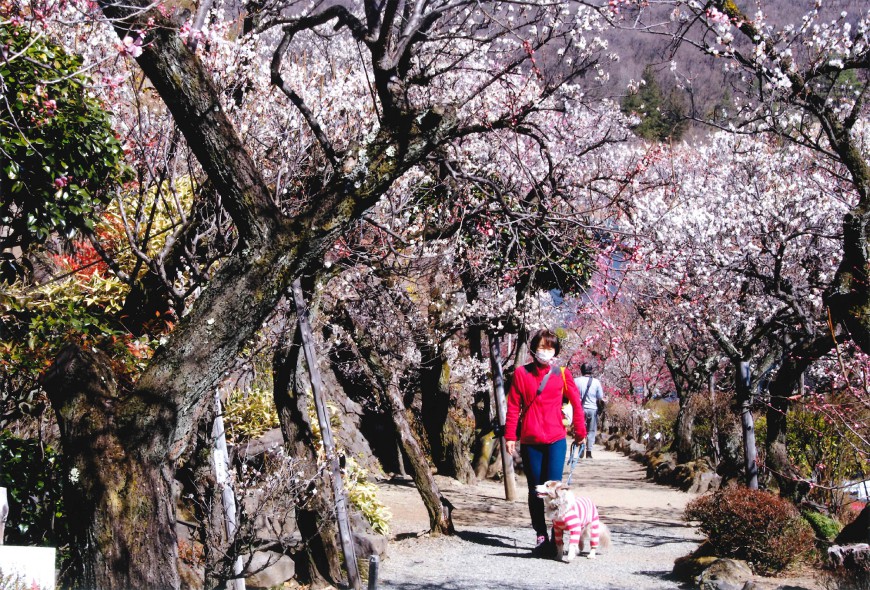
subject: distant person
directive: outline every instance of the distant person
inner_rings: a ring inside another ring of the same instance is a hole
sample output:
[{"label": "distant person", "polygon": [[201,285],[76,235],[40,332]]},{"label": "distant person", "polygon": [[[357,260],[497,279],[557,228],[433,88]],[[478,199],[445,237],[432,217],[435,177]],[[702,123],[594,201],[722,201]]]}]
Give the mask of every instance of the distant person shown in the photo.
[{"label": "distant person", "polygon": [[582,441],[586,433],[580,396],[570,372],[559,365],[555,358],[560,352],[559,338],[547,328],[535,333],[530,342],[532,362],[516,368],[507,400],[507,412],[505,429],[506,449],[511,456],[515,451],[518,439],[528,486],[528,504],[532,525],[536,535],[534,555],[550,557],[555,553],[555,544],[548,534],[543,499],[536,494],[536,486],[550,480],[561,481],[567,452],[566,431],[562,421],[562,398],[566,396],[574,409],[574,424],[575,442]]},{"label": "distant person", "polygon": [[593,446],[597,432],[599,408],[607,401],[600,381],[592,376],[593,368],[590,363],[582,363],[581,368],[581,377],[574,379],[581,397],[585,419],[586,443],[586,459],[592,459],[592,446]]}]

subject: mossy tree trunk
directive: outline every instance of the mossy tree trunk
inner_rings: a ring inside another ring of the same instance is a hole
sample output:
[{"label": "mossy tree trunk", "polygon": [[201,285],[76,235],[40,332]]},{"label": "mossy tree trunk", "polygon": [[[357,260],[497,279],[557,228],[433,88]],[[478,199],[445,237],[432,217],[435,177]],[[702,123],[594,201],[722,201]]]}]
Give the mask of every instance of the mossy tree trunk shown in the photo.
[{"label": "mossy tree trunk", "polygon": [[[172,466],[164,461],[162,438],[168,425],[174,420],[174,409],[154,397],[139,395],[134,399],[120,388],[106,356],[71,344],[63,348],[43,382],[56,413],[61,433],[65,479],[64,494],[71,537],[72,559],[72,584],[77,587],[124,590],[144,586],[143,579],[149,588],[177,588],[180,584],[176,563],[178,556],[172,488],[174,475]],[[149,410],[144,416],[119,410],[131,406]],[[168,560],[173,567],[165,567]]]},{"label": "mossy tree trunk", "polygon": [[[375,206],[399,177],[457,137],[515,127],[535,106],[480,127],[460,128],[456,104],[414,107],[400,78],[409,72],[398,64],[411,64],[426,34],[413,34],[394,51],[401,30],[396,19],[385,20],[379,37],[364,44],[374,72],[374,89],[381,107],[376,136],[361,148],[342,155],[322,146],[333,172],[326,183],[315,182],[309,198],[292,217],[285,216],[221,104],[221,93],[205,68],[178,33],[178,27],[149,0],[100,0],[100,7],[120,38],[145,36],[136,61],[165,105],[233,222],[238,239],[236,249],[220,262],[207,284],[134,382],[129,375],[115,375],[108,360],[70,345],[59,355],[45,379],[59,420],[65,460],[80,480],[67,491],[67,503],[77,509],[71,523],[81,583],[90,589],[132,588],[173,589],[180,587],[172,483],[176,462],[183,456],[201,415],[222,375],[255,334],[294,278],[318,272],[325,254],[349,225]],[[306,29],[331,21],[351,28],[356,36],[365,28],[348,11],[330,7],[299,25]],[[443,507],[433,530],[446,529]],[[310,124],[320,144],[323,131]],[[451,17],[438,11],[433,18]]]}]

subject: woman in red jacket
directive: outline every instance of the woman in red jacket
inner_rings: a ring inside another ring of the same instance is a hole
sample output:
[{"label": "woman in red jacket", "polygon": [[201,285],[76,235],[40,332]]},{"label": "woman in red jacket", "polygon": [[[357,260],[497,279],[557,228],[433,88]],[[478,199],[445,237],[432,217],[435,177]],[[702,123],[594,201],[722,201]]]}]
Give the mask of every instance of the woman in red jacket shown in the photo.
[{"label": "woman in red jacket", "polygon": [[[505,433],[507,451],[512,455],[516,449],[517,438],[521,444],[521,454],[528,485],[528,503],[532,524],[536,534],[536,543],[533,553],[542,556],[549,556],[554,550],[553,541],[548,538],[543,499],[537,497],[535,486],[550,480],[561,481],[567,452],[566,432],[562,422],[561,408],[563,396],[567,396],[573,408],[574,436],[577,443],[586,438],[585,420],[579,392],[569,371],[565,369],[564,376],[559,365],[553,363],[560,350],[559,338],[547,328],[535,333],[530,342],[530,349],[534,359],[531,363],[516,368],[507,401],[507,411]],[[517,427],[518,421],[521,427],[519,433]]]}]

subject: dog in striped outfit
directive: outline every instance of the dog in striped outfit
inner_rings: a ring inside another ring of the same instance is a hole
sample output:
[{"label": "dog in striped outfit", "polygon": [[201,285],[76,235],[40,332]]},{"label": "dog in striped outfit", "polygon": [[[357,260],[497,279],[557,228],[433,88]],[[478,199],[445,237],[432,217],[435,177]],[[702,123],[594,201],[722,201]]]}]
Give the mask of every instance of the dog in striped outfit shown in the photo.
[{"label": "dog in striped outfit", "polygon": [[[536,494],[544,500],[546,517],[553,521],[556,550],[556,555],[568,562],[572,561],[585,546],[584,540],[588,535],[590,542],[590,551],[586,558],[595,560],[598,547],[605,548],[610,545],[610,534],[608,528],[600,521],[596,506],[589,498],[575,496],[568,486],[559,481],[552,480],[536,486]],[[564,535],[567,531],[569,535],[568,552],[564,553]]]}]

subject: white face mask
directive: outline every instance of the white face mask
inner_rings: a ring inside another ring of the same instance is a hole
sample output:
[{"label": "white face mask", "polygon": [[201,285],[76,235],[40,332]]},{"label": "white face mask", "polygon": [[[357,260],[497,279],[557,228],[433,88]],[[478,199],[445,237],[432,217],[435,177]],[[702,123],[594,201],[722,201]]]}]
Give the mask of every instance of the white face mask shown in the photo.
[{"label": "white face mask", "polygon": [[539,349],[534,355],[539,362],[543,364],[549,364],[555,356],[555,350],[551,349]]}]

